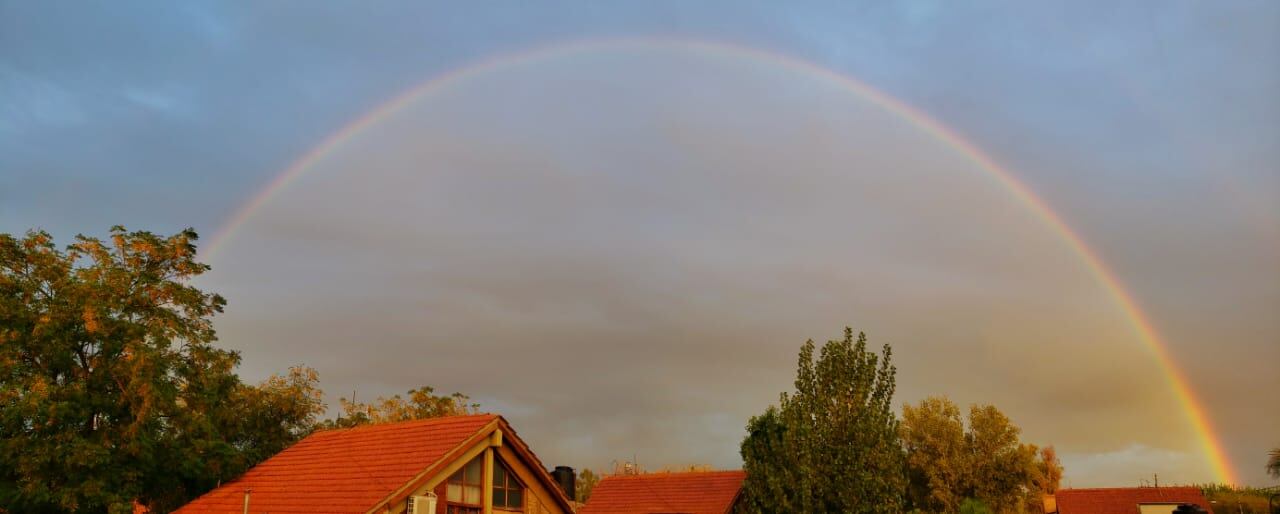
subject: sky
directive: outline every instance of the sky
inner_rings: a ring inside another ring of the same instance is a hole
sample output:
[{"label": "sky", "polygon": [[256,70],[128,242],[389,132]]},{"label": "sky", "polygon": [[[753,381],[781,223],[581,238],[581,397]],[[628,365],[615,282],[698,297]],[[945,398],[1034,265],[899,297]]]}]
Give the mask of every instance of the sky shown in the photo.
[{"label": "sky", "polygon": [[[1112,295],[1061,233],[959,147],[848,84],[853,79],[937,121],[1007,170],[1073,230],[1145,312],[1204,409],[1240,483],[1274,485],[1263,469],[1267,450],[1280,445],[1275,363],[1280,361],[1280,40],[1280,4],[1273,2],[832,2],[390,2],[96,3],[0,1],[0,233],[44,229],[65,243],[78,233],[103,236],[113,224],[165,233],[192,226],[202,234],[202,256],[213,268],[198,284],[227,297],[228,309],[214,320],[222,346],[242,352],[241,377],[254,382],[299,363],[317,368],[330,405],[341,395],[366,400],[424,385],[464,393],[511,420],[545,463],[601,469],[630,458],[651,469],[696,464],[735,468],[745,423],[791,387],[799,345],[839,337],[846,325],[893,349],[900,404],[942,394],[961,404],[994,404],[1023,429],[1023,440],[1059,448],[1069,486],[1134,486],[1158,473],[1161,484],[1216,481],[1203,445],[1163,369]],[[281,188],[269,189],[292,164],[379,106],[439,76],[435,86],[329,146]]]}]

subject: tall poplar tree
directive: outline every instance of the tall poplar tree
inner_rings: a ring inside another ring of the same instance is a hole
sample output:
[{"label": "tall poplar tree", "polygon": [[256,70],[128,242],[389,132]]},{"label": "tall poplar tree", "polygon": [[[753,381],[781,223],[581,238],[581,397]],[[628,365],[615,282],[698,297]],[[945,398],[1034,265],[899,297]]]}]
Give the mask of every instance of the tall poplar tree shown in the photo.
[{"label": "tall poplar tree", "polygon": [[904,511],[906,483],[903,452],[898,440],[898,422],[892,405],[896,370],[891,364],[891,348],[886,344],[880,355],[868,350],[866,335],[846,329],[843,340],[828,341],[815,358],[816,345],[811,339],[801,347],[794,392],[781,394],[779,405],[750,420],[741,450],[747,477],[743,487],[742,509],[747,512],[846,513],[896,513]]}]

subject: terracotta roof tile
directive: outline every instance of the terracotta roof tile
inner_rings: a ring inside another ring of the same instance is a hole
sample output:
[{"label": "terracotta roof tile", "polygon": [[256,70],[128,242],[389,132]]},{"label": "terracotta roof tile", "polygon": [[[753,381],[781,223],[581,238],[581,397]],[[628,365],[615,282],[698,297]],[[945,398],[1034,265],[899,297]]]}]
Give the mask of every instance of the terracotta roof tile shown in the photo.
[{"label": "terracotta roof tile", "polygon": [[729,512],[746,476],[743,471],[714,471],[710,472],[663,473],[607,476],[596,485],[588,501],[578,514],[721,514]]},{"label": "terracotta roof tile", "polygon": [[1212,508],[1198,487],[1142,487],[1132,488],[1063,489],[1054,494],[1059,514],[1135,514],[1138,510],[1137,505],[1145,503],[1194,503],[1212,514]]},{"label": "terracotta roof tile", "polygon": [[293,513],[363,513],[468,439],[499,416],[486,414],[432,419],[317,432],[251,469],[239,478],[204,495],[175,512],[183,514],[212,513],[241,514],[245,489],[251,489],[250,512]]}]

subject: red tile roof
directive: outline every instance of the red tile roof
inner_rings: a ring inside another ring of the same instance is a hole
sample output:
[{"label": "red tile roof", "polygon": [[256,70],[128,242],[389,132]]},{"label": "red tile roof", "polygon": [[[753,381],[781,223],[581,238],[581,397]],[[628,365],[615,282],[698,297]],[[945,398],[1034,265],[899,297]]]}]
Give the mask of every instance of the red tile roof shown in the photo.
[{"label": "red tile roof", "polygon": [[746,473],[742,471],[714,471],[710,472],[661,473],[607,476],[597,484],[585,506],[579,510],[578,514],[722,514],[728,513],[740,491]]},{"label": "red tile roof", "polygon": [[1134,514],[1138,512],[1137,505],[1147,503],[1193,503],[1212,513],[1211,506],[1198,487],[1142,487],[1132,488],[1062,489],[1055,494],[1059,514]]},{"label": "red tile roof", "polygon": [[204,495],[175,512],[182,514],[213,513],[242,513],[244,489],[251,489],[250,512],[292,513],[364,513],[466,442],[499,417],[494,414],[440,418],[317,432],[253,468],[239,478]]}]

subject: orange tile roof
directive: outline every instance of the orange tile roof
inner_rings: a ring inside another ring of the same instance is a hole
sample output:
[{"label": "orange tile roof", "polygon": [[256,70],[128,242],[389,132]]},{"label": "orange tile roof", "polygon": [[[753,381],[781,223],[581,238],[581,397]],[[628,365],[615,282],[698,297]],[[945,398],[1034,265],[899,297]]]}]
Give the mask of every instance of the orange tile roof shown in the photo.
[{"label": "orange tile roof", "polygon": [[1212,508],[1198,487],[1141,487],[1131,488],[1061,489],[1055,495],[1059,514],[1132,514],[1138,511],[1137,505],[1145,503],[1193,503],[1212,513]]},{"label": "orange tile roof", "polygon": [[659,473],[607,476],[597,484],[585,506],[579,510],[577,514],[723,514],[728,513],[740,491],[746,473],[742,471],[713,471],[709,472]]},{"label": "orange tile roof", "polygon": [[214,513],[241,514],[245,489],[251,489],[250,512],[294,513],[364,513],[468,440],[499,417],[491,414],[440,418],[317,432],[253,468],[239,478],[204,495],[176,511],[181,514]]}]

